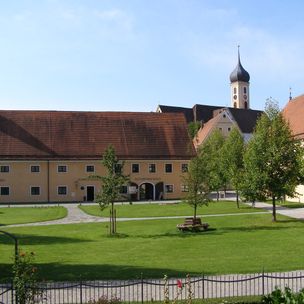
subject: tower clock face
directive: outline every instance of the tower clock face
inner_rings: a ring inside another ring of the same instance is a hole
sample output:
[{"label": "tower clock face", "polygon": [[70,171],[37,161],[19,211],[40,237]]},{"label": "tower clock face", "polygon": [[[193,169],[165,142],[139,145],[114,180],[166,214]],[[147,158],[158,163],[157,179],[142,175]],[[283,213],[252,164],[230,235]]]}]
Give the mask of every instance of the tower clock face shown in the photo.
[{"label": "tower clock face", "polygon": [[245,95],[243,96],[244,100],[247,100],[247,95]]},{"label": "tower clock face", "polygon": [[235,101],[237,99],[237,95],[235,95],[233,97]]}]

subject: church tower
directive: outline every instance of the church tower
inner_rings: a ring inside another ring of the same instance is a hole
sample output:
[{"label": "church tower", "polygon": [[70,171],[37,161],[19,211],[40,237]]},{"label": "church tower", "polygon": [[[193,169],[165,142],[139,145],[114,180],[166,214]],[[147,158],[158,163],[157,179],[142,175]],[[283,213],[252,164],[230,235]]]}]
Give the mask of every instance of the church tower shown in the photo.
[{"label": "church tower", "polygon": [[240,60],[240,56],[239,47],[238,48],[238,61],[237,65],[233,71],[230,75],[231,89],[231,106],[235,108],[249,109],[250,107],[249,90],[249,84],[250,76],[249,74],[243,67]]}]

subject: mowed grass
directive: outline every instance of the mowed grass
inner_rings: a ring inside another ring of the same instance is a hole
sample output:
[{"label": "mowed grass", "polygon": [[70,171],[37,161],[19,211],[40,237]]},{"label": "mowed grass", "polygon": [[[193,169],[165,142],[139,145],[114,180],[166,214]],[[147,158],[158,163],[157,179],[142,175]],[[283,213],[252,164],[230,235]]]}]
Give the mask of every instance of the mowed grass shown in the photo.
[{"label": "mowed grass", "polygon": [[67,210],[63,207],[52,207],[46,206],[48,207],[15,207],[5,208],[7,207],[0,208],[0,226],[14,224],[30,223],[44,221],[53,220],[63,218],[67,215]]},{"label": "mowed grass", "polygon": [[[252,273],[261,272],[263,268],[267,271],[281,271],[303,269],[304,263],[304,223],[282,216],[278,216],[279,221],[275,224],[271,220],[271,214],[241,214],[232,216],[207,217],[211,228],[208,232],[194,233],[181,233],[176,228],[176,224],[181,223],[181,219],[133,221],[117,222],[119,237],[108,237],[108,223],[98,223],[31,227],[5,228],[10,232],[18,236],[22,250],[35,252],[41,280],[57,280],[102,279],[124,279],[139,278],[142,272],[144,278],[161,278],[165,273],[171,277],[184,276],[188,273],[195,277],[202,274]],[[2,281],[10,275],[13,250],[13,245],[9,239],[4,236],[0,236],[0,270]]]},{"label": "mowed grass", "polygon": [[[116,214],[118,218],[134,218],[149,217],[182,216],[193,216],[193,208],[185,203],[164,203],[158,204],[153,203],[141,204],[115,204]],[[256,212],[260,212],[263,210],[256,209],[244,204],[240,203],[240,208],[238,209],[235,202],[227,201],[221,201],[219,202],[210,202],[207,206],[205,205],[198,208],[197,213],[199,215],[216,214],[239,213]],[[102,212],[97,204],[95,205],[79,205],[79,208],[85,212],[91,215],[105,217],[109,217],[109,208],[105,208]]]},{"label": "mowed grass", "polygon": [[[276,206],[280,206],[288,208],[304,208],[304,203],[300,203],[296,202],[285,201],[281,202],[282,201],[277,201],[276,204]],[[271,202],[270,202],[271,204],[273,203]]]}]

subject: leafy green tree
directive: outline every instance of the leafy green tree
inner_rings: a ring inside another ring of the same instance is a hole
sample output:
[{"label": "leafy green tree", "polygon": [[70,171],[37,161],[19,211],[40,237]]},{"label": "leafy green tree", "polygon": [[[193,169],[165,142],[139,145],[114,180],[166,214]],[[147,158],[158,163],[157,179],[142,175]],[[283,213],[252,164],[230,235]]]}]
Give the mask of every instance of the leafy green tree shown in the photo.
[{"label": "leafy green tree", "polygon": [[217,201],[219,198],[219,190],[225,188],[227,180],[222,160],[223,158],[222,154],[223,150],[222,150],[225,140],[223,134],[219,130],[215,130],[207,139],[199,149],[199,157],[202,158],[206,166],[208,177],[209,175],[209,181],[210,191],[217,191]]},{"label": "leafy green tree", "polygon": [[196,121],[195,121],[188,123],[188,132],[192,140],[193,139],[194,139],[197,133],[201,126],[201,123]]},{"label": "leafy green tree", "polygon": [[209,178],[206,166],[206,164],[201,157],[195,157],[190,161],[187,174],[183,178],[185,186],[188,188],[188,191],[184,201],[194,208],[194,219],[196,219],[197,213],[197,208],[203,205],[207,205],[210,200],[209,199],[210,190],[209,183]]},{"label": "leafy green tree", "polygon": [[243,161],[244,147],[244,139],[239,131],[236,127],[231,130],[229,135],[225,141],[222,151],[223,160],[222,161],[227,173],[229,179],[232,185],[236,191],[236,198],[237,206],[239,209],[239,191],[241,187],[241,183],[243,178],[243,173],[244,165]]},{"label": "leafy green tree", "polygon": [[99,205],[101,210],[103,210],[110,205],[111,206],[110,227],[110,234],[116,234],[116,219],[114,213],[114,202],[124,197],[121,193],[122,187],[128,182],[129,178],[123,174],[124,162],[119,161],[116,155],[114,147],[111,144],[105,151],[101,162],[107,171],[107,175],[103,176],[91,176],[92,179],[99,179],[101,182],[101,190],[96,196],[96,201]]},{"label": "leafy green tree", "polygon": [[272,201],[272,219],[276,222],[276,200],[281,198],[287,195],[292,196],[296,195],[295,187],[303,181],[303,151],[298,140],[293,137],[288,124],[284,119],[278,108],[277,104],[270,100],[267,104],[266,110],[258,122],[253,136],[249,143],[248,148],[244,156],[245,175],[244,182],[244,187],[252,190],[246,192],[251,194],[254,198],[271,197]]}]

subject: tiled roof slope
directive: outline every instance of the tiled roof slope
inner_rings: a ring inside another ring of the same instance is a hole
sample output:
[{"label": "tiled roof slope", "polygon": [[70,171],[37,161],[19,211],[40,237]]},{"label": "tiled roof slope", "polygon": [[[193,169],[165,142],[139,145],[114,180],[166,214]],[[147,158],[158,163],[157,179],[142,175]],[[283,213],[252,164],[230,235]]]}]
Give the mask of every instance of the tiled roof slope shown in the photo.
[{"label": "tiled roof slope", "polygon": [[194,121],[193,110],[190,108],[181,107],[171,106],[159,105],[158,107],[161,111],[163,113],[183,113],[186,119],[187,123]]},{"label": "tiled roof slope", "polygon": [[187,133],[186,121],[182,113],[173,114],[126,112],[92,112],[36,111],[0,111],[0,155],[1,159],[44,158],[64,158],[71,159],[100,158],[107,146],[111,144],[115,147],[116,153],[120,158],[129,159],[179,159],[191,157],[196,153]]},{"label": "tiled roof slope", "polygon": [[304,139],[304,95],[301,95],[289,101],[285,107],[282,112],[284,117],[288,121],[293,134],[294,135],[299,138]]},{"label": "tiled roof slope", "polygon": [[[183,108],[167,106],[161,106],[162,113],[174,113],[179,112],[178,109],[181,109],[180,112],[184,113],[185,116],[188,123],[193,120],[200,121],[206,123],[213,118],[217,110],[225,108],[229,109],[230,112],[237,123],[240,129],[244,133],[253,133],[257,120],[263,112],[261,111],[249,109],[241,109],[229,107],[213,106],[207,105],[203,105],[195,104],[192,109],[190,108]],[[192,112],[192,118],[189,113]]]},{"label": "tiled roof slope", "polygon": [[258,119],[263,113],[263,111],[248,109],[242,109],[234,108],[230,107],[232,108],[228,108],[233,117],[237,123],[240,129],[243,133],[253,133],[255,127]]}]

